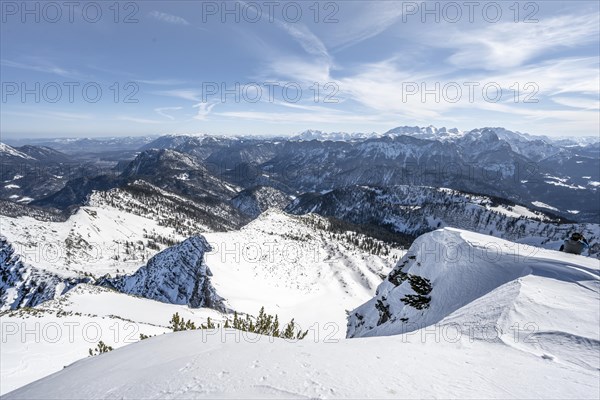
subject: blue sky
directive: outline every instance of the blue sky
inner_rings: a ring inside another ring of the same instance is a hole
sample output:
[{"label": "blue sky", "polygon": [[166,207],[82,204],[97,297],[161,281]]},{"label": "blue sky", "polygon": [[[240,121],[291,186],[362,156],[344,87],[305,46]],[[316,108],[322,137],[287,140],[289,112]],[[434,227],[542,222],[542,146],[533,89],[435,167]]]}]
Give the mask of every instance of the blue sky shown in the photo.
[{"label": "blue sky", "polygon": [[358,132],[385,131],[399,125],[431,125],[469,129],[486,126],[501,126],[523,132],[561,136],[599,135],[599,80],[600,14],[598,1],[570,2],[554,1],[532,2],[444,2],[360,1],[232,2],[158,1],[118,2],[74,2],[71,10],[61,2],[51,3],[2,1],[1,48],[2,103],[0,132],[3,137],[94,136],[182,133],[289,135],[307,129]]}]

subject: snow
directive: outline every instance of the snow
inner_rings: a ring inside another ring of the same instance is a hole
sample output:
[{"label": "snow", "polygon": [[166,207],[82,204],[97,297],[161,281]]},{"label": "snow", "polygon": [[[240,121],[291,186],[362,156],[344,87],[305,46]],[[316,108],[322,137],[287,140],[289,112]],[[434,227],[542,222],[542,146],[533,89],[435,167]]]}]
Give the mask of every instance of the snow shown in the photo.
[{"label": "snow", "polygon": [[[462,313],[460,321],[472,319],[480,326],[490,323],[497,324],[502,332],[509,332],[512,323],[536,322],[539,326],[551,322],[555,324],[553,331],[558,334],[562,332],[596,338],[600,335],[599,278],[600,260],[533,247],[467,231],[450,228],[445,228],[420,236],[391,273],[400,271],[429,280],[432,288],[429,294],[431,300],[427,309],[419,310],[401,300],[405,295],[416,294],[408,280],[394,283],[387,279],[378,287],[377,296],[351,312],[348,334],[353,337],[400,334],[438,323],[458,312]],[[521,285],[525,277],[541,294],[534,305],[542,311],[528,315],[527,307],[522,309],[515,305],[515,300],[525,295],[523,290],[506,296],[501,288],[506,285]],[[551,305],[556,299],[544,290],[550,279],[568,283],[562,296],[566,299],[582,297],[582,302],[575,304],[570,300],[564,306],[571,316],[560,315]],[[380,323],[380,313],[375,305],[379,300],[389,307],[390,319]],[[492,296],[493,308],[486,304],[475,305],[488,295]],[[518,310],[513,320],[507,316],[511,310]],[[468,314],[461,309],[467,305],[471,307]],[[501,293],[495,296],[491,295],[493,291]]]},{"label": "snow", "polygon": [[[153,231],[163,236],[181,240],[171,228],[163,227],[153,220],[124,212],[113,207],[105,207],[82,207],[65,222],[54,222],[40,221],[30,217],[2,217],[2,233],[15,248],[25,262],[63,276],[74,276],[86,272],[98,277],[108,273],[114,274],[117,270],[132,273],[146,260],[157,252],[149,248],[137,249],[128,254],[125,242],[145,242],[144,233]],[[72,242],[73,246],[66,246],[67,241]]]},{"label": "snow", "polygon": [[0,143],[0,154],[3,153],[16,157],[17,157],[30,160],[34,160],[34,158],[28,155],[17,150],[12,147],[1,142]]},{"label": "snow", "polygon": [[565,187],[572,189],[578,190],[585,189],[583,186],[579,185],[572,185],[563,183],[559,181],[560,182],[550,181],[544,181],[548,184]]},{"label": "snow", "polygon": [[[345,324],[344,310],[354,307],[370,298],[381,279],[378,275],[387,273],[390,267],[404,252],[395,249],[387,256],[376,256],[340,240],[328,237],[317,236],[309,221],[321,218],[313,215],[293,216],[272,208],[239,231],[204,234],[214,251],[207,254],[207,263],[213,274],[212,283],[231,308],[254,314],[264,305],[269,311],[288,319],[294,317],[304,325],[332,322],[338,324],[338,335],[342,335]],[[186,239],[175,233],[173,229],[161,226],[153,220],[128,213],[108,206],[100,207],[85,206],[64,222],[44,222],[28,217],[12,218],[3,216],[2,231],[24,262],[62,276],[75,277],[88,272],[98,278],[106,274],[132,274],[150,258],[158,251],[137,245],[138,240],[146,243],[145,232],[158,234],[179,241]],[[310,307],[320,306],[323,302],[327,302],[326,312],[316,321]],[[136,248],[128,253],[126,242],[137,244]],[[74,244],[67,253],[65,245],[66,240]]]},{"label": "snow", "polygon": [[[393,250],[389,256],[376,256],[313,227],[324,220],[315,215],[292,216],[272,208],[238,231],[203,234],[212,248],[205,260],[212,273],[211,283],[230,308],[255,315],[261,306],[284,321],[294,318],[309,334],[305,341],[294,342],[225,330],[194,331],[164,334],[173,312],[202,324],[207,317],[220,322],[225,316],[214,310],[162,303],[82,283],[64,295],[30,309],[2,313],[1,395],[5,398],[77,398],[457,398],[596,398],[600,390],[600,260],[552,251],[448,227],[420,236],[408,252]],[[145,248],[129,258],[114,260],[112,246],[144,239],[144,229],[182,241],[171,228],[161,227],[156,221],[103,205],[83,207],[65,222],[41,222],[29,217],[2,219],[2,234],[6,236],[26,263],[63,275],[133,273],[157,251]],[[419,311],[399,300],[405,295],[414,293],[407,281],[397,286],[379,277],[401,256],[396,268],[431,280],[430,307]],[[62,245],[67,240],[78,245],[58,260],[43,255],[40,245],[55,242]],[[86,352],[100,340],[118,349],[89,359]],[[379,325],[376,301],[384,298],[393,317]],[[523,207],[496,206],[494,211],[522,215],[532,212]],[[351,310],[347,333],[355,338],[345,340],[346,310]],[[135,343],[141,333],[158,336]],[[53,343],[54,329],[61,333]]]},{"label": "snow", "polygon": [[214,321],[220,321],[224,318],[217,311],[206,309],[191,309],[186,306],[167,304],[114,292],[110,290],[82,284],[59,299],[47,302],[30,311],[15,311],[2,314],[0,318],[2,326],[2,356],[0,360],[0,395],[55,372],[60,371],[63,367],[87,356],[89,348],[94,348],[100,340],[115,348],[137,342],[140,334],[155,335],[171,331],[166,327],[173,314],[177,312],[185,319],[190,319],[197,324],[205,323],[208,316]]},{"label": "snow", "polygon": [[[596,398],[600,390],[599,349],[599,261],[590,258],[527,247],[492,237],[454,229],[443,229],[421,236],[406,254],[415,258],[407,271],[429,277],[433,285],[431,308],[409,315],[428,321],[426,325],[400,335],[346,339],[320,336],[295,342],[222,329],[170,333],[125,346],[106,354],[81,360],[43,379],[4,395],[4,399],[183,398],[560,398]],[[389,323],[377,333],[387,335],[398,333],[399,322]],[[440,256],[458,248],[464,249],[467,259]],[[94,302],[85,306],[100,313],[103,307]],[[322,312],[322,308],[313,308],[315,317]],[[380,286],[380,291],[390,285],[387,281]],[[493,245],[497,252],[485,253]],[[121,300],[115,298],[114,306],[121,305]],[[110,308],[110,300],[101,302]],[[151,314],[145,321],[154,322]]]},{"label": "snow", "polygon": [[279,315],[280,319],[288,321],[293,317],[304,330],[312,327],[337,337],[343,337],[346,323],[344,310],[353,308],[372,297],[375,288],[381,281],[379,274],[387,273],[391,264],[405,252],[395,249],[389,257],[376,256],[357,249],[342,241],[320,238],[305,222],[318,216],[291,216],[277,210],[271,209],[239,231],[220,233],[208,233],[204,235],[214,250],[207,254],[206,261],[213,274],[211,281],[218,294],[226,299],[227,305],[238,311],[254,314],[264,305],[267,312]]},{"label": "snow", "polygon": [[[278,314],[282,323],[294,318],[304,330],[311,328],[322,337],[343,338],[345,329],[345,310],[355,307],[372,297],[381,278],[405,251],[393,249],[388,256],[377,256],[359,249],[345,241],[332,238],[325,231],[322,236],[310,225],[321,217],[311,215],[297,217],[272,209],[239,231],[204,234],[213,249],[205,259],[212,273],[211,282],[230,309],[255,315],[263,305],[268,313]],[[2,219],[2,231],[25,263],[65,277],[76,277],[88,272],[98,278],[106,274],[132,274],[158,251],[146,247],[127,254],[124,242],[145,241],[144,230],[183,241],[171,228],[159,226],[154,220],[130,214],[112,207],[84,206],[65,222],[46,222],[27,217]],[[50,309],[82,314],[59,319],[54,315],[44,315],[42,322],[57,322],[65,329],[64,322],[97,323],[102,327],[102,340],[110,345],[123,345],[112,340],[110,326],[115,323],[131,322],[138,327],[139,333],[152,334],[164,332],[172,313],[177,312],[187,319],[194,315],[210,315],[215,322],[222,318],[215,310],[191,309],[184,305],[166,304],[82,284],[54,302],[40,304],[35,309]],[[65,342],[32,344],[15,339],[3,344],[2,371],[2,393],[59,370],[64,366],[86,356],[88,348],[96,346],[97,340],[89,343],[78,330],[73,347],[64,353]],[[9,317],[4,314],[1,321],[33,323],[36,318]],[[79,244],[66,253],[64,245],[67,240]],[[33,360],[44,358],[44,368],[37,369]]]},{"label": "snow", "polygon": [[530,218],[539,218],[545,220],[549,219],[541,214],[535,213],[534,211],[530,210],[525,207],[518,205],[514,205],[509,208],[503,205],[498,205],[500,206],[496,206],[490,207],[491,206],[486,206],[487,209],[497,212],[504,215],[517,218],[521,217]]},{"label": "snow", "polygon": [[540,201],[533,201],[535,202],[531,202],[531,204],[537,207],[549,209],[555,211],[559,211],[558,209]]}]

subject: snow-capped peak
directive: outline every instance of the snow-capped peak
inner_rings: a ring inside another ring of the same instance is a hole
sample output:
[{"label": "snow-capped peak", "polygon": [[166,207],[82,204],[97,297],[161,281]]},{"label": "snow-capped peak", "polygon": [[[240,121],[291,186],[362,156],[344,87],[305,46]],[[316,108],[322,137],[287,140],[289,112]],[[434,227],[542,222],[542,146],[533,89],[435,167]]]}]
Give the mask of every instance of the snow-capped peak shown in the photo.
[{"label": "snow-capped peak", "polygon": [[296,135],[291,138],[291,140],[295,140],[308,141],[312,140],[325,141],[343,141],[364,140],[364,139],[380,137],[381,135],[375,132],[368,133],[356,132],[351,133],[345,132],[324,132],[320,130],[314,130],[310,129]]},{"label": "snow-capped peak", "polygon": [[461,137],[465,134],[456,128],[447,128],[445,127],[437,128],[432,125],[426,127],[412,126],[399,126],[388,131],[383,135],[390,136],[411,136],[416,138],[443,141],[456,139]]}]

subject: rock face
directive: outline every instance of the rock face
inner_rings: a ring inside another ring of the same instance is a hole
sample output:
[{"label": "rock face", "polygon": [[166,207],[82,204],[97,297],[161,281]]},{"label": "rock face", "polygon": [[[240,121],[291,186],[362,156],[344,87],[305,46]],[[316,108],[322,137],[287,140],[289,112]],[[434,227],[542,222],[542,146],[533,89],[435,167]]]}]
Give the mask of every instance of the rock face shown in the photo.
[{"label": "rock face", "polygon": [[47,271],[31,267],[22,262],[12,246],[4,237],[0,236],[0,311],[15,309],[26,307],[33,307],[45,301],[53,299],[57,296],[66,292],[78,284],[84,282],[88,282],[91,280],[85,277],[77,278],[69,278],[60,276]]},{"label": "rock face", "polygon": [[203,236],[194,236],[175,246],[169,248],[157,254],[144,266],[139,269],[132,275],[104,279],[101,285],[111,287],[121,292],[167,303],[176,304],[185,304],[194,308],[207,307],[222,311],[227,311],[222,299],[216,292],[210,281],[212,273],[204,261],[204,255],[212,249]]},{"label": "rock face", "polygon": [[265,186],[258,186],[253,188],[244,190],[232,199],[232,204],[242,213],[252,218],[256,218],[263,212],[270,208],[284,209],[290,203],[290,198],[284,193],[274,188]]}]

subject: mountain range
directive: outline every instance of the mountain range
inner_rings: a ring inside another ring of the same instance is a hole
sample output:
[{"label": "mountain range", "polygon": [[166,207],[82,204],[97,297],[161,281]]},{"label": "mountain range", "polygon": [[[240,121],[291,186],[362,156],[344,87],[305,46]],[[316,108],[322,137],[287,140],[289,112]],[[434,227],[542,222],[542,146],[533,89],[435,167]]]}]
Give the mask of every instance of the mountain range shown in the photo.
[{"label": "mountain range", "polygon": [[[168,135],[156,137],[32,141],[0,145],[2,186],[0,190],[0,312],[5,338],[0,372],[3,398],[214,397],[389,397],[458,396],[532,397],[550,393],[585,398],[598,391],[600,244],[600,146],[598,140],[533,136],[500,128],[454,129],[404,126],[379,134],[307,131],[292,137],[230,137],[203,135]],[[296,343],[228,328],[233,317],[257,322],[262,312],[278,316],[276,322],[293,320],[309,339]],[[574,232],[581,232],[591,243],[582,256],[557,252],[564,239]],[[172,334],[175,314],[200,330]],[[42,341],[21,341],[21,330],[41,329]],[[64,330],[64,323],[76,331],[47,342],[49,328]],[[95,348],[109,351],[105,345],[116,350],[78,362]],[[98,333],[91,342],[83,328],[93,325]],[[440,355],[453,362],[437,365]]]}]

